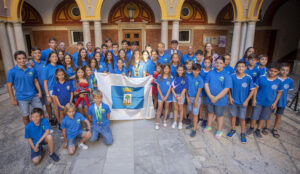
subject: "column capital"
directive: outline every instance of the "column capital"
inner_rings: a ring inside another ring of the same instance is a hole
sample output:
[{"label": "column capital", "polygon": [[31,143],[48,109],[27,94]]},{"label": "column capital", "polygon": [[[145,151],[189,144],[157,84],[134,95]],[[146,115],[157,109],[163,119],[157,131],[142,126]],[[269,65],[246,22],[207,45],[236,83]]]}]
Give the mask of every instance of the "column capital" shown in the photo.
[{"label": "column capital", "polygon": [[93,22],[95,20],[79,20],[82,22]]}]

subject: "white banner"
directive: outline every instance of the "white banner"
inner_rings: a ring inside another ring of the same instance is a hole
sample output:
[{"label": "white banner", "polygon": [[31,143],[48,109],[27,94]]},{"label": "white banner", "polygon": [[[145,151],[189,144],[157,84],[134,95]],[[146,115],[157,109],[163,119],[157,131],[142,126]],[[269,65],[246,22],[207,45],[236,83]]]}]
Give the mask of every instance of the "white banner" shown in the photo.
[{"label": "white banner", "polygon": [[118,74],[95,73],[96,79],[97,79],[98,89],[102,90],[103,96],[103,102],[109,105],[111,112],[111,120],[122,120],[145,119],[150,119],[155,117],[155,114],[152,99],[152,83],[154,77],[150,76],[143,78],[129,78],[125,76]]}]

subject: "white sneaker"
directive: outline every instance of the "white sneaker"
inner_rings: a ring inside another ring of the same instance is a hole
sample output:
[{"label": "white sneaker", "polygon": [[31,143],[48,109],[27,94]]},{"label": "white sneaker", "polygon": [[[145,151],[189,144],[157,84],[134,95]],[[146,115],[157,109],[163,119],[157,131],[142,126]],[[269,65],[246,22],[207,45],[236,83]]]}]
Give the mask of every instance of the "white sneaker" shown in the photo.
[{"label": "white sneaker", "polygon": [[157,130],[160,128],[159,123],[156,123],[155,128]]},{"label": "white sneaker", "polygon": [[50,134],[52,134],[54,132],[53,129],[50,129]]},{"label": "white sneaker", "polygon": [[174,128],[178,125],[176,124],[178,123],[174,122],[173,121],[172,128]]},{"label": "white sneaker", "polygon": [[182,129],[183,127],[183,123],[181,122],[179,122],[178,127],[178,129]]},{"label": "white sneaker", "polygon": [[167,121],[164,121],[163,124],[164,127],[167,127]]},{"label": "white sneaker", "polygon": [[173,112],[170,112],[169,117],[170,118],[174,118],[174,116]]},{"label": "white sneaker", "polygon": [[78,145],[81,149],[86,150],[88,149],[88,146],[82,143]]}]

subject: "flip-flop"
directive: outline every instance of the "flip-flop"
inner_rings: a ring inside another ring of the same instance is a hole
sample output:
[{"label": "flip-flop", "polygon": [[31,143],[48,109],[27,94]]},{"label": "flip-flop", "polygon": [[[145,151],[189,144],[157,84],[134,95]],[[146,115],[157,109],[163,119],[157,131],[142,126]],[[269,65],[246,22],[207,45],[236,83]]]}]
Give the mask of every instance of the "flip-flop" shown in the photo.
[{"label": "flip-flop", "polygon": [[263,128],[262,131],[263,136],[264,135],[268,135],[269,131],[269,129],[267,128]]},{"label": "flip-flop", "polygon": [[272,133],[275,138],[279,138],[281,136],[278,134],[278,130],[273,129],[272,132]]}]

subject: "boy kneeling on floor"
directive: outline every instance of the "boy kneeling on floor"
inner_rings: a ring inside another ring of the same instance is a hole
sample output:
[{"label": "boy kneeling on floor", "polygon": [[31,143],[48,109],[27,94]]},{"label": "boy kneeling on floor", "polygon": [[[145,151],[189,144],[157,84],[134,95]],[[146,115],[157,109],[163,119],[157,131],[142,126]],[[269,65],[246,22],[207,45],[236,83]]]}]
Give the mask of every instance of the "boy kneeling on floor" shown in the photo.
[{"label": "boy kneeling on floor", "polygon": [[59,158],[54,151],[54,142],[53,138],[50,134],[49,124],[48,120],[44,117],[44,113],[42,109],[38,108],[34,108],[31,112],[31,116],[32,120],[26,125],[25,130],[25,137],[28,141],[29,144],[31,148],[31,158],[32,162],[36,165],[39,164],[42,158],[42,152],[43,150],[42,145],[44,145],[48,144],[50,158],[56,162],[59,161]]},{"label": "boy kneeling on floor", "polygon": [[113,139],[111,130],[109,126],[109,122],[110,116],[111,111],[108,105],[102,102],[102,98],[103,96],[101,91],[100,90],[96,90],[92,92],[93,98],[95,103],[88,107],[88,117],[89,119],[92,123],[92,136],[90,140],[92,142],[96,142],[99,138],[99,134],[103,135],[104,142],[107,146],[113,143]]}]

